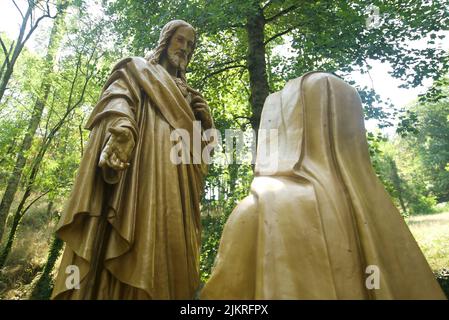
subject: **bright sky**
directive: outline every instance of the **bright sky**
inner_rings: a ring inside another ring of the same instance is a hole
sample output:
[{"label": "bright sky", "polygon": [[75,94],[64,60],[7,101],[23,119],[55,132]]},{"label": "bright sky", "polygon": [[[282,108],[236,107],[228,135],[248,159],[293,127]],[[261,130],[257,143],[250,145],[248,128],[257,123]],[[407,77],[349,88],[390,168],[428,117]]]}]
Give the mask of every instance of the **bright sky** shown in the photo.
[{"label": "bright sky", "polygon": [[[0,0],[0,32],[5,32],[9,38],[15,40],[19,34],[22,18],[17,8],[13,4],[12,0]],[[31,50],[39,53],[42,49],[42,41],[46,39],[41,38],[48,35],[42,33],[43,30],[48,31],[53,23],[53,19],[45,18],[40,22],[38,27],[28,41],[26,47]],[[17,4],[24,14],[27,7],[26,0],[16,0]],[[51,11],[52,15],[55,11]]]},{"label": "bright sky", "polygon": [[[359,85],[371,88],[373,85],[375,90],[383,99],[390,99],[393,104],[397,107],[403,107],[412,103],[416,100],[419,94],[425,93],[432,84],[432,79],[424,79],[423,86],[406,89],[398,87],[405,82],[391,76],[388,72],[393,70],[389,63],[384,63],[374,60],[369,60],[368,62],[372,68],[368,74],[362,74],[359,72],[354,72],[350,75]],[[442,48],[449,52],[449,32],[443,32],[447,36],[441,40],[437,37],[435,45],[431,47],[435,47]],[[423,49],[427,47],[427,39],[420,39],[422,40],[412,42],[409,44],[412,48]],[[371,131],[376,125],[376,121],[367,121],[366,124],[367,129]],[[394,132],[394,128],[383,130],[390,134]]]},{"label": "bright sky", "polygon": [[[384,99],[390,99],[395,106],[402,107],[412,102],[417,98],[418,94],[423,93],[433,83],[429,80],[425,81],[425,85],[421,87],[409,89],[405,89],[399,88],[402,82],[390,76],[388,72],[392,67],[387,63],[382,63],[378,61],[369,61],[372,67],[369,75],[354,71],[351,75],[359,85],[371,87],[373,82],[376,92]],[[14,6],[11,0],[0,0],[0,32],[5,32],[9,37],[14,38],[17,36],[21,20],[18,10]],[[39,51],[41,42],[39,38],[43,36],[42,31],[48,30],[52,22],[50,19],[46,19],[39,27],[26,46],[31,50]],[[449,32],[446,32],[446,38],[442,40],[436,39],[435,47],[440,47],[449,50]],[[427,47],[427,38],[411,43],[412,47],[421,48]],[[375,122],[368,122],[366,127],[370,130],[375,127]],[[26,0],[17,0],[18,6],[24,6]],[[285,48],[280,49],[282,52]],[[372,78],[372,83],[370,77]]]}]

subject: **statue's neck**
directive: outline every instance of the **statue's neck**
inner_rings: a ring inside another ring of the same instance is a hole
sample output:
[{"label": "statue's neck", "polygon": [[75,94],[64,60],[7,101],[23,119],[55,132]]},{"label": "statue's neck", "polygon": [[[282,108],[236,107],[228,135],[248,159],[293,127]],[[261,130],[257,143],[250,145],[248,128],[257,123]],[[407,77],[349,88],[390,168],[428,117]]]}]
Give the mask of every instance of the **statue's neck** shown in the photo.
[{"label": "statue's neck", "polygon": [[177,77],[178,75],[179,68],[175,67],[169,62],[167,58],[163,57],[165,58],[161,58],[159,63],[160,63],[161,66],[165,68],[168,73],[172,76]]}]

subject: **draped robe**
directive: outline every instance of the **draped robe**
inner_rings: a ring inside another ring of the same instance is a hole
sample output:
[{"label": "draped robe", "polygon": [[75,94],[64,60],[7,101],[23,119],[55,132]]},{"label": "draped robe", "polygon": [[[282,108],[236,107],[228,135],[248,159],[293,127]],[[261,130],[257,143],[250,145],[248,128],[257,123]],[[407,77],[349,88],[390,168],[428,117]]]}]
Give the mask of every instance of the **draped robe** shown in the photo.
[{"label": "draped robe", "polygon": [[[195,118],[191,107],[167,71],[160,65],[136,57],[124,59],[116,65],[85,127],[92,131],[71,193],[57,228],[57,235],[67,243],[52,295],[53,299],[192,299],[199,284],[200,210],[200,196],[207,167],[204,163],[174,164],[170,158],[170,152],[176,142],[170,140],[170,133],[175,129],[184,129],[192,136],[202,133],[192,125]],[[136,142],[128,168],[121,172],[98,167],[99,157],[110,136],[108,127],[125,127],[130,128]],[[67,277],[66,268],[72,265],[78,267],[80,278],[80,289],[66,286]],[[193,162],[192,153],[188,155]]]},{"label": "draped robe", "polygon": [[[240,202],[231,214],[224,228],[212,274],[201,293],[200,299],[445,299],[444,295],[429,266],[407,226],[377,177],[371,165],[365,131],[361,102],[356,90],[337,77],[324,73],[309,73],[300,78],[289,81],[284,89],[267,97],[262,113],[256,162],[256,176],[252,182],[250,195]],[[277,130],[277,137],[262,131],[271,129]],[[379,287],[374,279],[378,275]]]}]

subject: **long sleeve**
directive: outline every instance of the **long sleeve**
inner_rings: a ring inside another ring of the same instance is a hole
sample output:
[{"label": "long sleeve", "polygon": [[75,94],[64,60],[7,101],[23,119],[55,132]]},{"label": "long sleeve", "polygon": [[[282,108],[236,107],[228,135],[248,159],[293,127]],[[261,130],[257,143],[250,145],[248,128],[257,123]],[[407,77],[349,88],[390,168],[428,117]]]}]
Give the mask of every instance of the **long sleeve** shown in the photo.
[{"label": "long sleeve", "polygon": [[[109,128],[125,127],[131,130],[135,143],[138,138],[138,130],[136,120],[136,109],[140,104],[140,99],[139,88],[123,68],[114,71],[105,87],[100,99],[93,111],[85,127],[90,130],[96,126],[102,124],[105,131],[103,140],[101,146],[100,154],[108,142],[111,136]],[[123,171],[117,171],[107,167],[102,168],[103,179],[109,184],[114,184],[118,182],[123,174]]]},{"label": "long sleeve", "polygon": [[[136,129],[130,119],[126,117],[115,115],[111,115],[101,120],[105,122],[105,129],[106,131],[104,140],[102,144],[102,151],[110,140],[111,134],[109,131],[110,128],[117,128],[122,127],[130,129],[132,133],[133,139],[136,143],[137,135]],[[107,166],[102,167],[102,172],[104,181],[109,184],[113,184],[118,183],[122,175],[123,171],[117,171]]]}]

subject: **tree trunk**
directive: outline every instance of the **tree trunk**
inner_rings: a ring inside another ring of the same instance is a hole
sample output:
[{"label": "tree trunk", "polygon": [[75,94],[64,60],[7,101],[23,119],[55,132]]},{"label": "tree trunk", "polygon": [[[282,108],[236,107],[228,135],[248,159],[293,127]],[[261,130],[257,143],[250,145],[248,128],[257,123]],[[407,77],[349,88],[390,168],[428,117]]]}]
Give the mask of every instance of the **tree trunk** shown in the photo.
[{"label": "tree trunk", "polygon": [[[8,143],[8,147],[6,151],[2,156],[0,159],[0,167],[6,168],[4,166],[8,158],[12,158],[14,155],[14,149],[16,148],[17,140],[17,136],[18,135],[14,136],[10,143]],[[2,174],[0,170],[0,175]],[[2,179],[1,177],[0,180]]]},{"label": "tree trunk", "polygon": [[249,73],[251,95],[250,100],[252,107],[252,113],[251,122],[253,129],[257,131],[259,128],[262,109],[266,98],[269,94],[269,87],[267,77],[265,54],[264,34],[265,20],[262,9],[256,4],[258,7],[255,13],[253,12],[248,17],[246,27],[248,39],[248,48],[247,61]]},{"label": "tree trunk", "polygon": [[0,79],[0,102],[1,102],[14,69],[15,64],[25,44],[24,38],[25,36],[25,31],[29,20],[32,14],[33,10],[33,5],[30,3],[25,14],[23,17],[22,22],[17,40],[12,55],[8,54],[5,59],[9,59],[9,63],[5,63],[6,69],[4,72],[2,71]]},{"label": "tree trunk", "polygon": [[53,213],[52,211],[54,204],[53,200],[51,200],[48,202],[47,209],[46,217],[50,220],[53,218]]},{"label": "tree trunk", "polygon": [[4,72],[2,80],[0,84],[0,101],[1,101],[7,88],[7,85],[12,75],[14,66],[12,63],[16,64],[15,63],[15,60],[12,60],[11,63],[12,65],[7,66],[5,72]]},{"label": "tree trunk", "polygon": [[27,129],[17,156],[14,168],[8,180],[7,186],[0,205],[0,238],[1,240],[4,232],[6,218],[8,214],[19,184],[26,161],[26,154],[31,147],[33,139],[42,116],[43,111],[50,91],[51,85],[49,78],[49,76],[53,71],[56,60],[56,52],[59,47],[62,34],[61,30],[63,27],[65,14],[61,13],[56,19],[51,32],[47,53],[45,59],[45,65],[43,69],[43,79],[40,92],[41,94],[36,100],[30,120]]},{"label": "tree trunk", "polygon": [[[79,103],[77,103],[73,106],[68,105],[66,112],[55,127],[53,127],[48,135],[44,140],[35,158],[32,162],[30,173],[27,180],[24,194],[13,217],[15,225],[11,229],[10,233],[8,237],[8,241],[1,254],[0,255],[0,268],[4,265],[11,250],[17,229],[22,218],[33,204],[43,196],[51,190],[49,190],[34,200],[25,208],[25,203],[30,196],[43,159],[53,139],[66,121],[68,116]],[[67,141],[69,132],[67,129],[66,134],[63,155],[67,147]],[[47,209],[47,213],[51,211],[53,202],[49,202]],[[85,91],[83,89],[79,102],[83,99]],[[86,81],[91,78],[88,75]],[[85,84],[84,88],[86,88]]]},{"label": "tree trunk", "polygon": [[0,269],[3,268],[11,251],[15,236],[18,226],[22,217],[20,214],[16,214],[13,220],[13,221],[7,241],[6,245],[3,248],[0,254]]},{"label": "tree trunk", "polygon": [[401,178],[399,176],[397,167],[395,161],[391,158],[388,159],[391,169],[391,176],[393,184],[397,192],[399,202],[404,214],[407,215],[407,212],[405,204],[403,197],[403,191]]},{"label": "tree trunk", "polygon": [[35,300],[45,300],[50,298],[53,287],[53,280],[51,276],[51,273],[64,245],[64,242],[58,238],[59,237],[54,236],[50,248],[48,255],[47,261],[45,265],[42,273],[34,286],[31,294],[30,299]]},{"label": "tree trunk", "polygon": [[240,166],[237,164],[232,163],[228,166],[229,174],[229,184],[230,186],[229,195],[227,195],[228,198],[231,194],[231,196],[235,194],[235,192],[238,176],[238,170]]},{"label": "tree trunk", "polygon": [[[37,156],[34,160],[31,169],[30,174],[27,180],[25,191],[13,217],[13,225],[11,229],[9,234],[7,243],[3,249],[0,255],[0,268],[3,267],[11,250],[14,240],[17,229],[22,218],[26,213],[29,209],[32,204],[39,199],[42,195],[33,201],[28,207],[24,208],[27,200],[31,195],[33,186],[39,170],[41,164],[45,154],[57,130],[53,130],[51,135],[48,138],[43,144],[40,149]],[[50,204],[47,209],[51,210]]]}]

